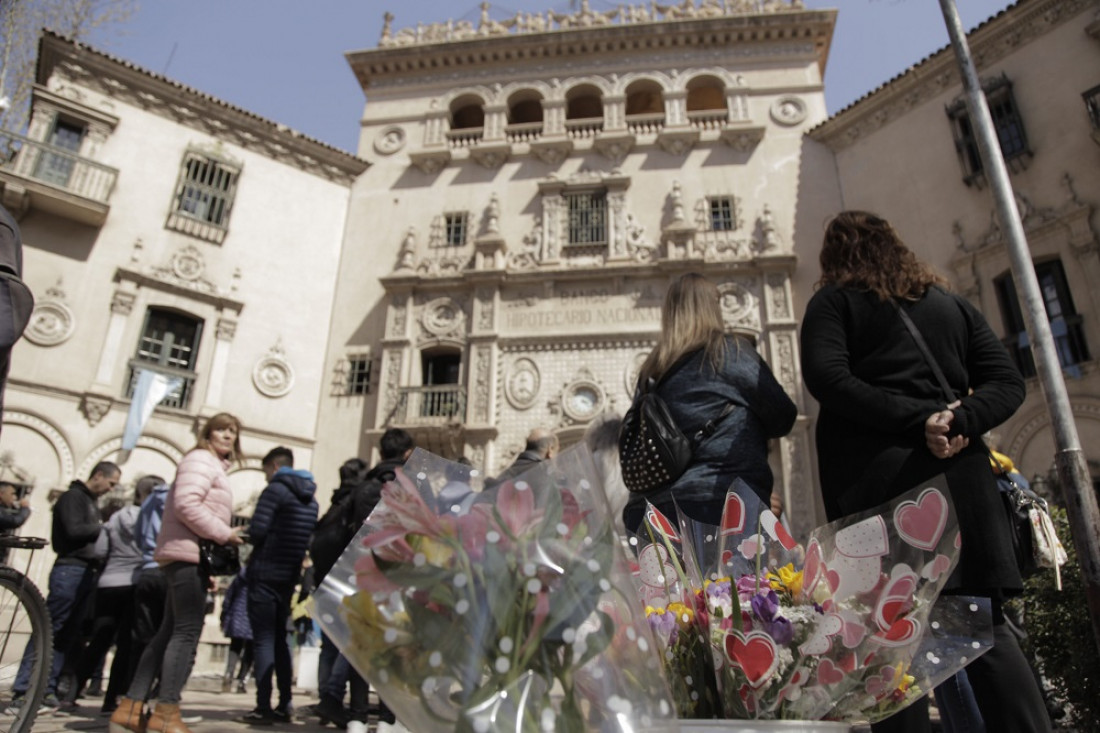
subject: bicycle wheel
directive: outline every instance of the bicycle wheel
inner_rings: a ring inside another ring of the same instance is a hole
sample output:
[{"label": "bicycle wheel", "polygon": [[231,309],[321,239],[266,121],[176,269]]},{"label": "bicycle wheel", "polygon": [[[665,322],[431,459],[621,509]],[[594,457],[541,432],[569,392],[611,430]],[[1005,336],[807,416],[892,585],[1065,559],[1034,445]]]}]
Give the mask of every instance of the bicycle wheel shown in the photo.
[{"label": "bicycle wheel", "polygon": [[30,644],[32,655],[30,683],[22,704],[17,707],[9,706],[7,702],[0,703],[0,731],[7,733],[27,733],[31,730],[47,687],[52,659],[52,631],[44,599],[36,586],[23,574],[9,567],[0,567],[0,687],[7,690],[13,684],[26,648]]}]

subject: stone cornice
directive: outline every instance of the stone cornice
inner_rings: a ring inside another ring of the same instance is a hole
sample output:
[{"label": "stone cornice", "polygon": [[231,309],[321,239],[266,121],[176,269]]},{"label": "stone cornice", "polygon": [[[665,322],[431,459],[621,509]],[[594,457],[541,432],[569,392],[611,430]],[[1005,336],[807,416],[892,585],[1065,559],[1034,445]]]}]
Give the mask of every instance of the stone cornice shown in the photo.
[{"label": "stone cornice", "polygon": [[[825,144],[834,150],[840,150],[950,89],[959,88],[961,83],[954,54],[948,45],[866,95],[807,133],[812,138]],[[986,70],[1002,58],[1083,12],[1096,7],[1095,0],[1021,0],[969,32],[967,39],[978,71]]]},{"label": "stone cornice", "polygon": [[[494,68],[505,70],[516,66],[593,54],[654,53],[675,49],[709,50],[730,48],[733,53],[747,46],[807,45],[820,67],[824,70],[836,17],[836,10],[778,12],[764,15],[747,15],[638,24],[604,26],[517,35],[506,35],[411,46],[390,46],[346,53],[346,58],[364,90],[377,83],[391,82],[396,79],[412,79],[448,70],[458,73]],[[646,25],[655,26],[647,33]]]},{"label": "stone cornice", "polygon": [[367,161],[187,86],[46,30],[41,38],[36,78],[44,86],[55,72],[78,83],[205,133],[216,138],[342,185],[350,185],[369,165]]}]

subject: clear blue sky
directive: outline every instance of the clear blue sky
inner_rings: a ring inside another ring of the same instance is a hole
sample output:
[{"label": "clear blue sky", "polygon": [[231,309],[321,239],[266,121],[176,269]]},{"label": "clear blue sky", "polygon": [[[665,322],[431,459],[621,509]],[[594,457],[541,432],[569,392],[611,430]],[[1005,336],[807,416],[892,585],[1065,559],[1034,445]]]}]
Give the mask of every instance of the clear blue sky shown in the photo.
[{"label": "clear blue sky", "polygon": [[[468,19],[476,24],[480,12],[477,0],[207,0],[142,0],[141,7],[126,23],[87,38],[93,46],[348,151],[355,150],[364,97],[343,56],[346,51],[377,47],[385,9],[395,14],[394,29],[453,19]],[[804,0],[809,8],[838,8],[839,14],[826,74],[826,100],[832,114],[949,43],[939,4],[933,0]],[[492,4],[490,14],[495,20],[513,16],[518,11],[569,11],[570,3],[557,0],[512,0]],[[1007,0],[956,0],[965,27],[969,30],[1008,6]],[[591,0],[592,10],[608,10],[617,5],[606,0]]]}]

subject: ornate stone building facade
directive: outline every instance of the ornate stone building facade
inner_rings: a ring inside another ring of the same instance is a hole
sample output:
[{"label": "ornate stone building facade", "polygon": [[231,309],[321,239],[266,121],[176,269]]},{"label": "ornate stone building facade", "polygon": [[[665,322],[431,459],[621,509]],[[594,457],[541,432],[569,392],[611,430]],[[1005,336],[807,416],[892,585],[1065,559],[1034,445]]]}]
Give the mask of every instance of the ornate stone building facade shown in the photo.
[{"label": "ornate stone building facade", "polygon": [[[1100,185],[1100,17],[1096,3],[1085,0],[1035,0],[1017,3],[971,32],[969,41],[1007,163],[1065,377],[1077,428],[1095,483],[1100,480],[1100,304],[1096,283],[1100,281],[1100,230],[1097,225]],[[870,209],[887,217],[922,258],[927,259],[984,313],[1028,379],[1028,398],[1018,413],[995,432],[998,446],[1015,459],[1027,477],[1046,476],[1053,463],[1054,444],[1049,417],[1038,383],[1009,266],[1009,258],[966,115],[956,60],[945,48],[808,133],[835,158],[838,174],[837,207]],[[814,260],[805,257],[806,270],[814,270]],[[819,154],[811,143],[806,155]]]},{"label": "ornate stone building facade", "polygon": [[[623,412],[629,406],[638,365],[655,341],[665,287],[682,272],[702,270],[720,286],[728,329],[748,335],[798,404],[803,405],[793,296],[798,178],[819,174],[799,166],[804,131],[825,118],[821,78],[836,13],[805,10],[787,3],[735,5],[687,3],[594,14],[585,2],[574,14],[519,15],[505,22],[483,19],[478,27],[445,23],[394,32],[388,19],[379,48],[347,55],[368,99],[359,150],[371,168],[353,185],[329,357],[342,398],[324,405],[317,457],[330,464],[368,452],[386,426],[411,429],[419,444],[449,457],[464,455],[491,476],[508,465],[535,426],[550,427],[569,445],[604,411]],[[778,488],[786,494],[795,524],[807,528],[815,519],[808,423],[803,419],[773,453]]]},{"label": "ornate stone building facade", "polygon": [[[249,458],[231,474],[238,510],[250,515],[252,497],[265,483],[258,461],[275,444],[292,446],[304,466],[311,464],[332,300],[350,183],[367,167],[363,161],[164,78],[49,33],[41,42],[31,121],[26,136],[0,130],[0,197],[18,219],[24,241],[24,277],[38,298],[31,322],[14,355],[5,402],[0,474],[30,489],[32,515],[22,532],[49,538],[52,498],[103,460],[124,462],[120,496],[143,474],[157,474],[171,480],[180,457],[193,446],[204,419],[223,409],[240,416],[246,426],[241,440]],[[121,452],[122,435],[139,369],[181,378],[181,385],[163,400],[132,452]],[[49,550],[38,553],[33,574],[42,581],[53,559]]]}]

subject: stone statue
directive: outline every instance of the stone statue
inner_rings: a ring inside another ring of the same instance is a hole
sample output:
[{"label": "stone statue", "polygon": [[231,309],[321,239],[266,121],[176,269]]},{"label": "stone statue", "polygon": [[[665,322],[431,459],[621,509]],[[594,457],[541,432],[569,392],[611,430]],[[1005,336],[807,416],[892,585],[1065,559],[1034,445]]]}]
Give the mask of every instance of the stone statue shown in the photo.
[{"label": "stone statue", "polygon": [[399,252],[398,270],[410,270],[415,268],[416,262],[416,246],[415,227],[409,227]]},{"label": "stone statue", "polygon": [[489,204],[485,211],[486,223],[486,232],[490,234],[495,234],[499,233],[499,224],[500,212],[499,201],[495,191],[491,196]]},{"label": "stone statue", "polygon": [[782,243],[776,230],[773,217],[769,206],[765,204],[761,215],[760,222],[763,241],[763,252],[774,252],[781,248]]}]

